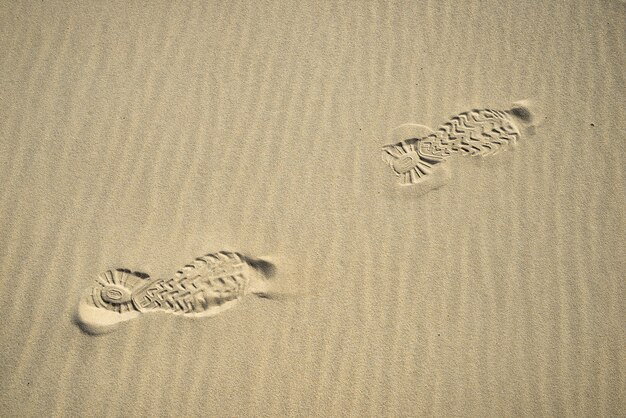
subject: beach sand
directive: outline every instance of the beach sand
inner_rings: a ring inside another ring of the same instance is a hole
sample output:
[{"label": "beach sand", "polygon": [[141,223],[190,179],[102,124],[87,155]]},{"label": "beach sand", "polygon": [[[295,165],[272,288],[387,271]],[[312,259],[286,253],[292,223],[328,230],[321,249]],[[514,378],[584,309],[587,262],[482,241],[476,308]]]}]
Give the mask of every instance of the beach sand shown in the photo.
[{"label": "beach sand", "polygon": [[[626,3],[612,0],[575,1],[288,2],[61,2],[45,1],[0,4],[0,307],[0,410],[5,417],[209,416],[213,417],[466,416],[620,416],[626,407],[626,98]],[[279,257],[292,297],[274,300],[247,296],[231,309],[207,319],[157,313],[129,321],[110,333],[96,336],[83,332],[74,318],[79,299],[102,271],[121,267],[166,278],[195,257],[224,249]],[[395,127],[411,122],[434,128],[473,108],[507,109],[518,99],[530,99],[538,108],[536,134],[522,136],[515,147],[488,158],[450,158],[446,183],[428,191],[401,184],[381,158],[381,147],[393,140]]]}]

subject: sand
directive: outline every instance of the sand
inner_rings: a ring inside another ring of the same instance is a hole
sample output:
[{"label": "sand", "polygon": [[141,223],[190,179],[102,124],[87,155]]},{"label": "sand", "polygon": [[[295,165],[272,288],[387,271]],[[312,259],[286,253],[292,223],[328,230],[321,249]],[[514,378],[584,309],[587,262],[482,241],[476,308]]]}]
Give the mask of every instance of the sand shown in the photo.
[{"label": "sand", "polygon": [[[124,2],[3,2],[0,6],[0,302],[0,408],[3,416],[210,416],[217,417],[280,416],[619,416],[626,405],[626,273],[626,120],[624,86],[626,79],[626,5],[622,1],[342,2]],[[276,300],[247,296],[232,308],[208,319],[155,313],[130,320],[111,333],[96,336],[83,332],[74,319],[79,300],[101,272],[119,267],[166,278],[195,257],[224,249],[279,257],[294,297]],[[516,100],[530,99],[542,109],[535,135],[522,135],[516,147],[489,158],[455,158],[448,161],[448,182],[429,191],[401,184],[381,158],[381,147],[394,139],[394,128],[407,123],[436,128],[452,116],[475,108],[506,109]]]}]

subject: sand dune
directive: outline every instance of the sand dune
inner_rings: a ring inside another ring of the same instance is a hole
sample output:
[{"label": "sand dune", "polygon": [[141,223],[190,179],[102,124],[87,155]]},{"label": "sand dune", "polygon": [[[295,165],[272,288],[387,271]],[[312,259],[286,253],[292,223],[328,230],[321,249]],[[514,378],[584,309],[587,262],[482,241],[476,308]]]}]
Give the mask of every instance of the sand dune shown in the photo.
[{"label": "sand dune", "polygon": [[[0,279],[3,319],[0,323],[0,409],[8,416],[618,416],[626,404],[625,307],[626,214],[625,5],[622,1],[522,2],[327,2],[300,4],[285,2],[67,2],[45,1],[0,4]],[[209,318],[188,318],[183,315],[142,315],[109,334],[94,336],[82,331],[73,320],[82,294],[102,272],[121,268],[166,278],[195,256],[225,249],[277,257],[291,271],[287,280],[298,295],[284,300],[245,298],[233,308]],[[435,127],[469,109],[509,109],[512,102],[527,98],[543,108],[535,135],[521,135],[516,147],[489,159],[455,158],[446,161],[447,181],[425,193],[418,187],[403,187],[380,155],[382,146],[394,142],[393,129],[406,123]]]}]

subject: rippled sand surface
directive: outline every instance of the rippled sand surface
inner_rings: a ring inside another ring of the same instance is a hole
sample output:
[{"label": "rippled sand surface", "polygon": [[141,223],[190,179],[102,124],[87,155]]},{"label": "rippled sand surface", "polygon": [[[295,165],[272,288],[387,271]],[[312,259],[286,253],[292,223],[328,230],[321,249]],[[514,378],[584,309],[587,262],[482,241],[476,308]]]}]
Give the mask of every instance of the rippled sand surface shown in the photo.
[{"label": "rippled sand surface", "polygon": [[[619,416],[626,403],[626,309],[624,304],[626,263],[626,121],[624,93],[626,58],[626,4],[612,0],[557,2],[534,1],[280,2],[54,2],[3,2],[0,6],[0,331],[0,407],[3,416],[187,416],[334,416]],[[96,336],[83,332],[74,319],[79,300],[101,272],[121,268],[167,278],[196,256],[227,249],[277,259],[291,294],[285,298],[243,298],[236,306],[208,319],[156,313],[129,321],[110,334]],[[402,185],[381,156],[382,147],[396,139],[394,128],[409,123],[435,128],[471,109],[507,109],[519,99],[529,99],[539,108],[535,135],[522,135],[515,147],[488,158],[454,158],[446,163],[446,180],[429,189]]]}]

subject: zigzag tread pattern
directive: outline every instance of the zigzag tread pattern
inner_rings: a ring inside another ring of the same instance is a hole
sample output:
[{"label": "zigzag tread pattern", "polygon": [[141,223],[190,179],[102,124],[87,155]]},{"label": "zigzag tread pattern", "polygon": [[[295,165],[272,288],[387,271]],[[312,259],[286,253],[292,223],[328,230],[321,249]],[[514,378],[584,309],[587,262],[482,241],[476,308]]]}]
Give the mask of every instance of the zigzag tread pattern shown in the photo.
[{"label": "zigzag tread pattern", "polygon": [[488,109],[474,109],[455,116],[441,126],[433,133],[424,137],[407,139],[394,144],[383,146],[382,151],[383,160],[390,165],[396,175],[401,178],[401,184],[416,184],[433,172],[435,165],[456,154],[478,156],[484,156],[493,155],[499,152],[507,145],[515,143],[520,136],[520,132],[511,118],[510,111],[503,111]]},{"label": "zigzag tread pattern", "polygon": [[505,112],[491,109],[476,109],[457,115],[437,129],[436,133],[417,140],[419,155],[445,158],[453,154],[484,156],[496,154],[506,145],[515,143],[520,136],[520,132]]},{"label": "zigzag tread pattern", "polygon": [[236,253],[220,252],[199,257],[176,273],[174,278],[158,280],[133,296],[133,300],[140,310],[164,310],[176,313],[196,313],[205,311],[211,308],[242,297],[245,293],[248,282],[248,278],[244,271],[245,264],[240,255]]}]

